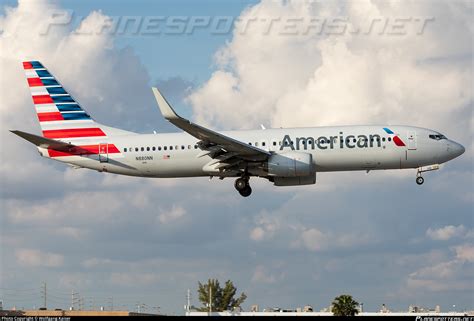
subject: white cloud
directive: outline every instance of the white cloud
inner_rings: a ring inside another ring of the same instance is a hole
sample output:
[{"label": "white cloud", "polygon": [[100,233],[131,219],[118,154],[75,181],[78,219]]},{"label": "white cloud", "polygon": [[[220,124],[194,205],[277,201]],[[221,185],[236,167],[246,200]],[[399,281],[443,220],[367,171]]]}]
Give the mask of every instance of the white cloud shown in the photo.
[{"label": "white cloud", "polygon": [[278,31],[265,32],[269,24],[262,22],[249,23],[247,33],[238,32],[241,28],[237,24],[232,39],[215,55],[219,67],[205,84],[198,88],[189,96],[197,122],[211,124],[216,127],[255,128],[261,123],[270,123],[273,127],[379,123],[403,123],[439,129],[468,143],[472,135],[472,88],[471,60],[457,57],[469,56],[472,25],[469,15],[463,12],[468,6],[466,2],[443,3],[433,6],[426,2],[413,2],[408,5],[389,4],[367,0],[361,1],[316,3],[305,1],[264,1],[245,10],[240,17],[242,21],[248,21],[253,17],[300,17],[308,21],[313,17],[346,17],[350,24],[369,24],[372,18],[409,16],[435,17],[433,21],[427,24],[423,33],[419,35],[411,29],[403,36],[379,34],[378,29],[367,35],[346,33],[339,36],[314,35],[310,33],[293,36],[282,35]]},{"label": "white cloud", "polygon": [[[451,257],[447,260],[427,262],[421,261],[424,265],[414,272],[410,273],[407,279],[406,284],[408,290],[433,291],[468,290],[472,290],[473,284],[472,280],[473,276],[474,248],[473,244],[462,244],[451,248]],[[423,260],[423,256],[420,256],[419,260]]]},{"label": "white cloud", "polygon": [[64,261],[64,257],[58,254],[46,252],[43,252],[39,250],[29,249],[22,248],[15,251],[15,255],[17,260],[20,265],[28,267],[59,267],[63,265]]},{"label": "white cloud", "polygon": [[272,284],[270,283],[274,283],[277,281],[277,277],[269,273],[266,268],[262,265],[258,265],[255,269],[252,278],[252,282],[267,283]]},{"label": "white cloud", "polygon": [[65,236],[78,240],[84,239],[86,233],[83,229],[72,227],[61,227],[56,230],[56,233],[61,236]]},{"label": "white cloud", "polygon": [[263,228],[259,227],[255,227],[255,228],[251,230],[250,234],[250,238],[255,241],[260,241],[264,238],[265,234],[265,232]]},{"label": "white cloud", "polygon": [[434,229],[430,228],[426,231],[426,235],[430,238],[434,240],[444,240],[442,241],[448,240],[454,237],[463,237],[466,231],[466,228],[462,225],[457,226],[449,225],[438,229]]},{"label": "white cloud", "polygon": [[319,251],[327,247],[328,237],[323,233],[317,229],[316,228],[312,228],[302,232],[301,237],[302,240],[305,247],[311,251]]},{"label": "white cloud", "polygon": [[458,260],[470,262],[474,262],[474,245],[472,244],[465,244],[454,247],[456,253],[456,257]]},{"label": "white cloud", "polygon": [[[114,216],[114,212],[131,203],[130,201],[135,195],[120,195],[123,197],[117,197],[118,193],[104,191],[102,192],[71,192],[59,200],[53,199],[45,201],[29,202],[14,200],[5,201],[5,207],[7,210],[7,216],[10,221],[17,224],[34,223],[43,226],[56,226],[60,224],[66,224],[82,222],[95,223],[106,222],[110,222]],[[71,235],[72,230],[63,230],[62,231]],[[91,211],[91,203],[94,207],[95,211]]]},{"label": "white cloud", "polygon": [[[0,17],[0,28],[3,32],[0,38],[0,68],[3,72],[0,80],[0,138],[2,145],[0,151],[0,181],[8,187],[1,197],[29,198],[33,195],[44,198],[61,196],[66,190],[77,189],[95,189],[105,175],[95,175],[87,174],[87,185],[80,179],[83,171],[71,171],[50,161],[39,158],[35,147],[9,132],[8,129],[19,129],[34,133],[39,133],[39,127],[21,62],[25,60],[40,60],[49,69],[96,120],[112,126],[123,127],[134,127],[147,128],[165,123],[154,105],[149,83],[149,75],[132,49],[116,49],[113,36],[106,32],[86,34],[77,33],[72,29],[72,25],[54,25],[46,35],[40,34],[44,24],[54,14],[68,14],[67,11],[47,1],[19,1],[18,6],[5,9],[6,14]],[[99,11],[92,11],[81,23],[77,30],[100,30],[108,17]],[[21,160],[22,170],[17,170]]]},{"label": "white cloud", "polygon": [[[254,225],[249,232],[249,237],[252,241],[261,243],[271,240],[271,244],[291,249],[305,249],[314,252],[324,251],[336,249],[348,249],[369,244],[370,243],[374,244],[376,240],[374,236],[370,233],[362,233],[355,231],[342,231],[336,227],[329,228],[324,225],[319,227],[307,222],[303,224],[302,216],[307,212],[300,209],[295,211],[296,204],[306,206],[312,202],[313,192],[308,190],[308,192],[298,193],[291,199],[271,211],[265,210],[261,211],[254,219]],[[324,207],[320,206],[320,215],[325,216]],[[318,191],[322,195],[326,195],[332,191],[330,190],[324,192]]]},{"label": "white cloud", "polygon": [[463,280],[451,280],[443,282],[439,280],[421,279],[409,278],[407,282],[407,287],[410,294],[413,294],[413,291],[420,291],[419,293],[433,292],[452,291],[470,291],[473,285],[469,281]]},{"label": "white cloud", "polygon": [[442,262],[432,266],[425,267],[411,274],[410,277],[414,279],[418,278],[422,279],[426,279],[437,278],[444,279],[449,278],[454,276],[456,271],[455,271],[458,266],[458,262],[454,261],[448,261],[446,262]]},{"label": "white cloud", "polygon": [[261,241],[265,239],[271,239],[275,234],[281,227],[281,218],[277,217],[274,213],[270,213],[266,211],[262,211],[255,219],[256,227],[252,228],[249,235],[252,240],[257,241]]},{"label": "white cloud", "polygon": [[303,227],[298,227],[296,237],[292,244],[295,248],[304,248],[310,251],[315,252],[339,249],[348,249],[369,244],[370,243],[374,243],[374,238],[367,234],[362,235],[354,232],[336,232],[328,230],[329,231],[321,231],[320,229],[312,227],[311,228]]},{"label": "white cloud", "polygon": [[468,230],[465,236],[466,239],[470,239],[474,238],[474,229],[469,229],[471,230]]},{"label": "white cloud", "polygon": [[173,205],[172,209],[166,210],[162,210],[158,217],[159,221],[163,224],[166,224],[177,220],[184,216],[186,214],[186,210],[182,207],[181,206]]},{"label": "white cloud", "polygon": [[97,285],[89,278],[87,273],[77,272],[68,272],[64,273],[61,273],[59,277],[58,283],[61,287],[69,289],[73,288],[76,289],[83,288],[89,286],[91,286],[96,287]]},{"label": "white cloud", "polygon": [[153,273],[133,272],[113,272],[110,276],[108,281],[112,284],[122,286],[131,286],[136,287],[134,286],[150,285],[159,281],[159,276]]},{"label": "white cloud", "polygon": [[87,268],[93,268],[99,266],[109,265],[115,263],[112,260],[104,258],[91,258],[83,261],[81,265]]}]

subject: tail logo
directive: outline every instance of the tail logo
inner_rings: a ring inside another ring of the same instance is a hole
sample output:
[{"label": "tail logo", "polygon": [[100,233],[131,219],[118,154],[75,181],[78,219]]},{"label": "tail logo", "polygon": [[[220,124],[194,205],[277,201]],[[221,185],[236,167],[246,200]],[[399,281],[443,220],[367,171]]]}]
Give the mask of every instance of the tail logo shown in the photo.
[{"label": "tail logo", "polygon": [[85,138],[107,136],[104,132],[56,79],[39,61],[25,61],[23,65],[27,78],[33,101],[44,137],[53,139],[72,138]]}]

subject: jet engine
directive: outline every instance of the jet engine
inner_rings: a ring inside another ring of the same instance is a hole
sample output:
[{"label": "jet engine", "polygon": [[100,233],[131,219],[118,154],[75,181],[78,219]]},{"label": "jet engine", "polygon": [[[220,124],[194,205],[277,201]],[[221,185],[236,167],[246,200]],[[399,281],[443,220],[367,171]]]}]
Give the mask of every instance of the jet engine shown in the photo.
[{"label": "jet engine", "polygon": [[287,153],[275,154],[268,159],[267,170],[270,181],[274,182],[275,185],[280,186],[289,186],[302,185],[315,184],[316,180],[316,174],[315,167],[312,161],[312,155],[308,153],[292,152],[285,152]]}]

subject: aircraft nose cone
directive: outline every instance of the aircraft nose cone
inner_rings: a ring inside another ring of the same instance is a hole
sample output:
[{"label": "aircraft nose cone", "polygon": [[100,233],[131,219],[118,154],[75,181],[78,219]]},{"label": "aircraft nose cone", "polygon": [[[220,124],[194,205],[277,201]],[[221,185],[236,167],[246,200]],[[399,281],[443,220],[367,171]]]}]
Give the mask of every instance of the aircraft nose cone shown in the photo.
[{"label": "aircraft nose cone", "polygon": [[465,148],[461,144],[453,142],[452,145],[452,152],[454,155],[454,157],[457,157],[461,155],[465,152]]}]

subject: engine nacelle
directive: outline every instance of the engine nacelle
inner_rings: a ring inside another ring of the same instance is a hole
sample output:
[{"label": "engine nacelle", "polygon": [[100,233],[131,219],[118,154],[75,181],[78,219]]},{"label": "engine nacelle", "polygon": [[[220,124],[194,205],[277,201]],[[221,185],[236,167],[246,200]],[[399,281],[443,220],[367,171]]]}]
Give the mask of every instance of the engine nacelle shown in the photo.
[{"label": "engine nacelle", "polygon": [[268,160],[267,166],[268,174],[269,176],[282,177],[301,177],[310,176],[315,174],[315,168],[312,162],[312,155],[308,153],[292,152],[285,152],[287,153],[276,154],[272,155]]},{"label": "engine nacelle", "polygon": [[292,177],[276,177],[272,178],[273,181],[275,186],[289,186],[308,185],[315,184],[316,182],[316,173],[313,174],[308,176]]}]

